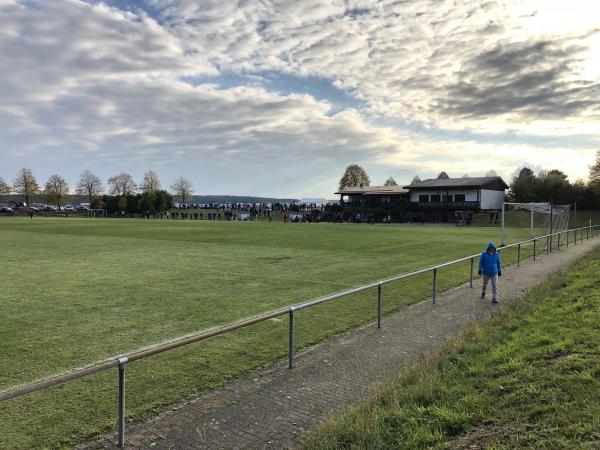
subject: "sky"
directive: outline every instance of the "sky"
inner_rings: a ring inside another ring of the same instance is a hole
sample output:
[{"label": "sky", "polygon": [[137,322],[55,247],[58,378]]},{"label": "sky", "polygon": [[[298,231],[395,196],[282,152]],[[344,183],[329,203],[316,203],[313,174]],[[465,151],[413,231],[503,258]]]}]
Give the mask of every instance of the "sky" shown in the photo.
[{"label": "sky", "polygon": [[431,179],[443,170],[453,177],[482,176],[492,169],[508,182],[517,169],[526,166],[539,170],[561,169],[573,181],[586,177],[600,145],[600,4],[597,0],[156,0],[90,1],[70,0],[0,0],[0,176],[11,183],[20,168],[29,167],[42,184],[54,173],[64,176],[73,188],[83,170],[91,170],[103,179],[127,171],[139,182],[147,170],[155,170],[166,188],[180,175],[192,181],[194,193],[333,198],[346,165],[357,163],[366,169],[373,185],[381,185],[390,175],[400,184],[408,184],[415,175]]}]

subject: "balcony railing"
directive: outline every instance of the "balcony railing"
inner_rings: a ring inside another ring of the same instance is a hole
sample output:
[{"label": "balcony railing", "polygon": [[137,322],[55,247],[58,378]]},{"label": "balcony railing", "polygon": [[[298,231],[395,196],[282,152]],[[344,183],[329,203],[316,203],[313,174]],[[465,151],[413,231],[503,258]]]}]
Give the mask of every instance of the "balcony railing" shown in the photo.
[{"label": "balcony railing", "polygon": [[475,210],[479,209],[479,202],[475,201],[467,201],[463,202],[409,202],[409,208],[413,210],[421,209],[440,210],[438,209],[455,210]]}]

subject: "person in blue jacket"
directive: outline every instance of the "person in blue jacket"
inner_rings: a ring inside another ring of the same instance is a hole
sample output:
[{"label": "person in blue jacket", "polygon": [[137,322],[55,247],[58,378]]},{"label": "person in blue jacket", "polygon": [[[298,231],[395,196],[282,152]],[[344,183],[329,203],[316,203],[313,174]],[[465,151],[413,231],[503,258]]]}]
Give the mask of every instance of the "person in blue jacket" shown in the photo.
[{"label": "person in blue jacket", "polygon": [[493,242],[489,242],[485,251],[481,253],[479,264],[478,274],[483,276],[483,281],[481,298],[485,298],[488,281],[491,281],[492,287],[492,303],[497,303],[497,283],[498,279],[501,275],[501,261],[500,256]]}]

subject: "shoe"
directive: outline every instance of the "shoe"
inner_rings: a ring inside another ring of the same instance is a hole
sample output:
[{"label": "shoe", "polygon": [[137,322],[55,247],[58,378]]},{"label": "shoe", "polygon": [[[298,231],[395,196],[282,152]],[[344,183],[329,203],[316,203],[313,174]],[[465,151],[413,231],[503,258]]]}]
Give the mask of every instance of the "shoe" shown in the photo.
[{"label": "shoe", "polygon": [[492,302],[492,303],[497,304],[498,302],[495,297],[494,299],[493,297]]},{"label": "shoe", "polygon": [[484,298],[486,294],[487,293],[483,292],[481,294],[481,298]]}]

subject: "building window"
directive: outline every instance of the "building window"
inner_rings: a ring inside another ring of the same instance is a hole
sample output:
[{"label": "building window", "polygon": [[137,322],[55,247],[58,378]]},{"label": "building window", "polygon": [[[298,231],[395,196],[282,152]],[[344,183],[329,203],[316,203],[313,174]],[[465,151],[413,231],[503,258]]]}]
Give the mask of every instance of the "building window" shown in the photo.
[{"label": "building window", "polygon": [[465,194],[455,194],[454,197],[454,201],[457,202],[465,202]]},{"label": "building window", "polygon": [[431,195],[431,202],[436,202],[436,203],[440,202],[441,196],[439,195]]},{"label": "building window", "polygon": [[443,195],[442,197],[442,201],[445,202],[452,202],[453,198],[452,199],[452,195]]},{"label": "building window", "polygon": [[419,202],[424,203],[429,202],[429,195],[419,195]]}]

